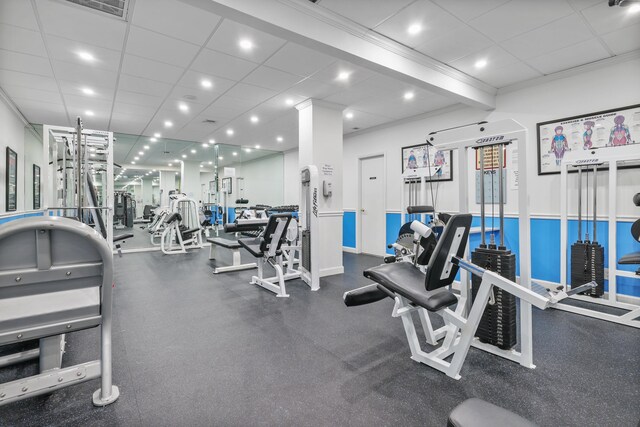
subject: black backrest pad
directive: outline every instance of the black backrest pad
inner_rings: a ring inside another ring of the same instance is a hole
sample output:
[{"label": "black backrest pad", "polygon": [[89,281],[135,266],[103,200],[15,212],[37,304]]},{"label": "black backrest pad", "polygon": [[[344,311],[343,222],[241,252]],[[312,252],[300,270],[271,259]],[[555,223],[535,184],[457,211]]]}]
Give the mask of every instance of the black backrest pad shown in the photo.
[{"label": "black backrest pad", "polygon": [[[280,214],[275,214],[270,216],[261,242],[260,249],[262,252],[266,252],[268,250],[268,246],[271,242],[274,237],[278,239],[277,247],[276,250],[280,249],[282,242],[290,221],[292,217],[291,213],[282,213]],[[286,221],[282,230],[279,236],[274,236],[274,234],[278,228],[278,224],[283,221]]]},{"label": "black backrest pad", "polygon": [[167,224],[170,224],[175,221],[181,221],[182,219],[181,215],[180,214],[176,212],[177,213],[172,213],[167,216],[164,222]]},{"label": "black backrest pad", "polygon": [[[463,257],[467,245],[472,219],[472,214],[459,214],[451,217],[448,222],[439,240],[427,267],[425,282],[426,289],[430,291],[450,285],[454,280],[458,270],[458,266],[450,262],[451,254],[461,258]],[[457,251],[452,254],[452,246],[458,243]]]}]

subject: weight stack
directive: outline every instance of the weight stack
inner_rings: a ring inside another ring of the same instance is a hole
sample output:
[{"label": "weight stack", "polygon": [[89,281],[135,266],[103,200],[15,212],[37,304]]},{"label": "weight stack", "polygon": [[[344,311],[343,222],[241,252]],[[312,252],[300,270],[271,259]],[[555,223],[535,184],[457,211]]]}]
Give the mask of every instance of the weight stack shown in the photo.
[{"label": "weight stack", "polygon": [[[516,297],[500,288],[494,287],[492,291],[495,298],[495,305],[487,304],[475,335],[482,342],[491,344],[505,350],[513,348],[517,342],[517,320]],[[491,245],[487,248],[479,247],[474,250],[471,256],[472,263],[491,271],[498,273],[499,275],[515,282],[516,276],[516,261],[515,254],[506,249],[499,249]],[[472,299],[475,299],[481,283],[481,278],[474,275],[472,279]]]},{"label": "weight stack", "polygon": [[311,234],[309,230],[303,230],[301,234],[301,257],[302,257],[301,261],[302,267],[306,269],[307,271],[311,271],[311,257],[310,234]]},{"label": "weight stack", "polygon": [[604,294],[604,248],[596,242],[584,241],[577,241],[571,247],[571,287],[577,287],[593,281],[597,283],[596,287],[580,294],[587,295],[595,298],[600,297]]}]

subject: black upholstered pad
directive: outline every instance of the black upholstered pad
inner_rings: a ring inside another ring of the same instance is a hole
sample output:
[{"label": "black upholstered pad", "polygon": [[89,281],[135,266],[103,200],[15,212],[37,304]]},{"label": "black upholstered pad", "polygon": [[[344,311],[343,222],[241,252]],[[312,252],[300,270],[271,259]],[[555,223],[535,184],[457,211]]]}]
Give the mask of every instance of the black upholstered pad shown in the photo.
[{"label": "black upholstered pad", "polygon": [[625,255],[619,259],[618,263],[621,264],[640,264],[640,252],[636,252]]},{"label": "black upholstered pad", "polygon": [[218,246],[220,246],[229,249],[237,249],[241,247],[241,246],[238,241],[234,240],[227,239],[221,238],[217,237],[219,238],[208,238],[207,241]]},{"label": "black upholstered pad", "polygon": [[498,426],[521,427],[536,427],[536,425],[520,416],[500,407],[476,398],[472,398],[463,402],[452,410],[447,423],[448,427],[494,427]]},{"label": "black upholstered pad", "polygon": [[445,289],[434,291],[428,293],[425,288],[425,276],[420,270],[409,263],[405,262],[398,262],[400,263],[383,264],[364,271],[364,276],[378,283],[388,289],[408,299],[412,302],[430,311],[436,311],[454,304],[458,301],[455,295]]},{"label": "black upholstered pad", "polygon": [[238,242],[241,246],[245,248],[249,253],[255,257],[259,258],[263,257],[263,253],[260,249],[260,245],[262,241],[262,238],[248,238],[244,239],[239,239]]}]

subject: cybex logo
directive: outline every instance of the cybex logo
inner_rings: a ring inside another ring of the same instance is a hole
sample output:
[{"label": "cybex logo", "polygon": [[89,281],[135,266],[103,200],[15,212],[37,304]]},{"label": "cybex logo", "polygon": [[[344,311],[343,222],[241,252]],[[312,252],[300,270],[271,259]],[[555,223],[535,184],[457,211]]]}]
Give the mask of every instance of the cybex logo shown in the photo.
[{"label": "cybex logo", "polygon": [[495,141],[499,141],[504,139],[504,136],[502,135],[498,135],[500,136],[487,137],[476,140],[476,143],[480,144],[481,143],[491,142]]}]

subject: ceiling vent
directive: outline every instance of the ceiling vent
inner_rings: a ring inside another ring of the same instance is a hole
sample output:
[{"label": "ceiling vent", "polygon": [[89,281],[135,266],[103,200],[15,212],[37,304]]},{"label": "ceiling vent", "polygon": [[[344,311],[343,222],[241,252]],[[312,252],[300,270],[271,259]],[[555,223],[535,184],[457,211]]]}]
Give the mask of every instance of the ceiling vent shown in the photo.
[{"label": "ceiling vent", "polygon": [[66,0],[69,2],[81,6],[87,7],[93,10],[111,15],[125,20],[127,16],[127,12],[129,3],[129,0]]},{"label": "ceiling vent", "polygon": [[210,124],[215,124],[216,122],[216,120],[206,119],[201,123]]}]

